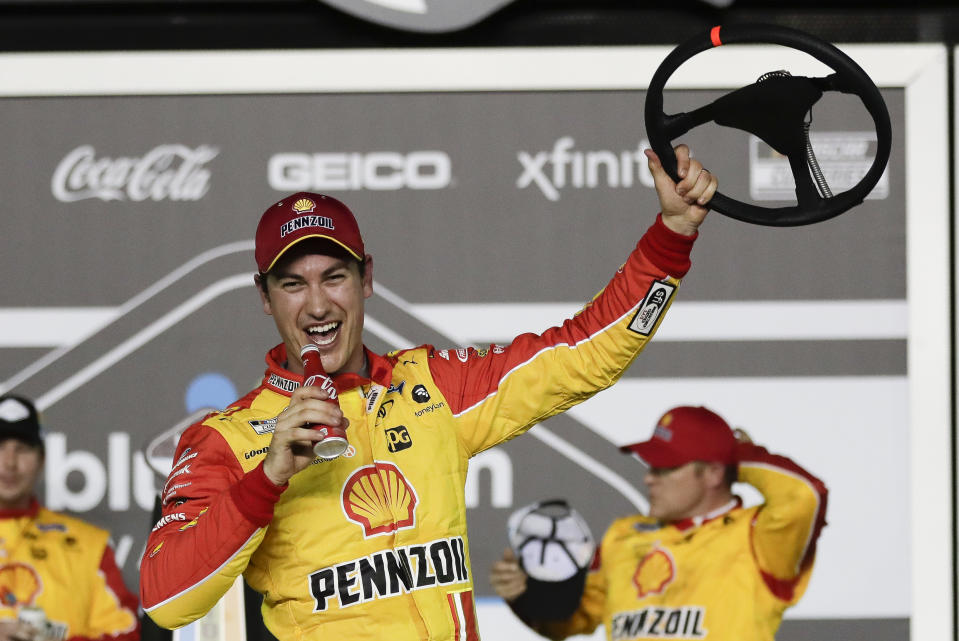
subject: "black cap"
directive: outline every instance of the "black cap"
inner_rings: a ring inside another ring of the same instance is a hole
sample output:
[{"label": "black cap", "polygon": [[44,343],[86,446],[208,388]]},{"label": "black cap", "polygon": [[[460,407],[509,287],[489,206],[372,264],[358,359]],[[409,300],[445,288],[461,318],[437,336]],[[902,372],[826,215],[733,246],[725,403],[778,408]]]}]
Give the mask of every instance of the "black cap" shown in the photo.
[{"label": "black cap", "polygon": [[11,438],[15,438],[32,445],[42,445],[41,430],[38,413],[33,403],[27,399],[16,395],[2,395],[0,399],[0,440]]}]

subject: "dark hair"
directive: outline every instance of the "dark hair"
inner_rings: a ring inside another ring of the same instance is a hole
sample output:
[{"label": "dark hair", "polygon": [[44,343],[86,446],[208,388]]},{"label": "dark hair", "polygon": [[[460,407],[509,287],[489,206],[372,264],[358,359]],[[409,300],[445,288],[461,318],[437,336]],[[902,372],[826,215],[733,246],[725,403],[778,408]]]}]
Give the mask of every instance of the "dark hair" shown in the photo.
[{"label": "dark hair", "polygon": [[738,480],[738,463],[733,463],[725,466],[724,475],[724,482],[727,487],[731,488],[734,483]]},{"label": "dark hair", "polygon": [[[738,463],[733,463],[724,465],[723,482],[727,488],[731,488],[734,483],[738,480]],[[700,474],[708,463],[704,461],[694,461]]]},{"label": "dark hair", "polygon": [[[367,260],[359,260],[354,256],[339,246],[332,243],[328,243],[334,251],[331,255],[337,256],[357,264],[361,279],[365,276],[366,266]],[[257,282],[264,294],[268,294],[267,278],[270,272],[257,272]]]}]

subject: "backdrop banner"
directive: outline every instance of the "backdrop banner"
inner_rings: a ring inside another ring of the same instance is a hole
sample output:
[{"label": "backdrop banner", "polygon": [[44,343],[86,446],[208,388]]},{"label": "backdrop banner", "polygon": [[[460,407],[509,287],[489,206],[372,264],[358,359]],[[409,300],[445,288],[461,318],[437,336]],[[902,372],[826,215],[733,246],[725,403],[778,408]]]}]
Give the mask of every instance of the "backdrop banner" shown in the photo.
[{"label": "backdrop banner", "polygon": [[[2,228],[0,315],[0,387],[37,399],[47,433],[47,461],[41,501],[110,529],[126,579],[134,587],[155,500],[179,432],[209,408],[223,408],[255,386],[264,371],[264,353],[280,340],[254,289],[253,233],[260,214],[279,197],[302,190],[330,193],[353,208],[375,263],[375,295],[368,301],[365,341],[377,352],[429,342],[440,348],[483,347],[559,323],[603,287],[656,216],[658,204],[644,155],[643,84],[666,50],[627,48],[614,53],[630,66],[604,68],[602,51],[433,52],[435,69],[393,52],[258,54],[160,54],[100,59],[96,78],[70,73],[91,60],[57,55],[60,65],[11,57],[0,60],[0,70],[47,69],[35,86],[9,90],[0,100]],[[906,91],[888,84],[882,91],[893,121],[893,152],[885,175],[864,204],[831,221],[797,229],[765,228],[710,214],[692,255],[693,266],[655,340],[615,387],[473,460],[466,489],[473,571],[482,630],[489,638],[530,639],[488,586],[489,568],[506,547],[506,518],[516,507],[561,496],[585,517],[598,538],[615,517],[646,509],[643,465],[617,451],[619,445],[648,437],[662,411],[677,404],[705,404],[774,452],[788,455],[824,480],[832,492],[810,591],[787,615],[783,639],[795,620],[863,639],[904,639],[912,608],[911,377],[939,375],[906,367],[924,296],[906,292],[912,265],[907,246]],[[788,163],[765,144],[739,131],[714,126],[683,138],[720,180],[723,193],[769,207],[792,198]],[[854,100],[829,97],[813,110],[812,143],[834,193],[858,181],[876,150],[870,119]],[[712,85],[692,83],[666,91],[667,111],[691,109],[749,81],[719,65]],[[497,81],[485,54],[510,71]],[[754,489],[741,487],[746,503],[760,500]]]}]

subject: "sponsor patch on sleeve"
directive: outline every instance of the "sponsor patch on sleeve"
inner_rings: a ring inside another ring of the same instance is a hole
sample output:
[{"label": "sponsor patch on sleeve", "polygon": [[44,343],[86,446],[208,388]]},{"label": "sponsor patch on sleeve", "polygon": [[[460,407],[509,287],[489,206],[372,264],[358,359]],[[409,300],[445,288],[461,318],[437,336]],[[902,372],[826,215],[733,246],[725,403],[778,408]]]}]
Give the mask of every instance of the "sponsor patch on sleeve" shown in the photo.
[{"label": "sponsor patch on sleeve", "polygon": [[649,336],[655,328],[660,316],[666,308],[676,289],[674,285],[667,282],[655,281],[651,286],[627,329],[644,336]]},{"label": "sponsor patch on sleeve", "polygon": [[247,421],[257,434],[262,435],[274,432],[277,421],[277,418],[270,418],[272,419],[260,420],[253,420]]}]

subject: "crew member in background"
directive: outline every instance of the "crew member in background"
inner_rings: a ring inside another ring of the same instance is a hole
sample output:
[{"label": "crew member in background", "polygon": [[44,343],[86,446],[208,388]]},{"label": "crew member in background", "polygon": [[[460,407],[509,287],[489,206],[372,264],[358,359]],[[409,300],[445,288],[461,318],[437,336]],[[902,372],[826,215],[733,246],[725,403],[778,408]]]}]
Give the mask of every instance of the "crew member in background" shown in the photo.
[{"label": "crew member in background", "polygon": [[[673,183],[652,152],[648,153],[662,212],[603,291],[577,315],[540,335],[524,334],[508,345],[443,351],[427,345],[379,356],[362,344],[365,299],[373,294],[373,265],[351,211],[340,201],[320,194],[296,193],[270,206],[262,216],[255,237],[256,280],[264,311],[272,316],[282,342],[267,354],[268,369],[261,385],[224,411],[214,414],[183,432],[162,497],[163,515],[149,539],[141,566],[140,587],[144,610],[163,627],[179,627],[205,614],[241,574],[264,597],[263,612],[267,627],[280,639],[452,640],[477,638],[466,528],[465,481],[469,458],[524,431],[614,383],[648,342],[689,265],[689,253],[718,181],[680,145],[677,154],[680,183]],[[325,437],[310,424],[346,428],[350,449],[333,461],[314,457],[312,445]],[[336,396],[320,385],[305,386],[301,348],[318,348],[323,368],[333,379]],[[404,251],[404,239],[396,237],[392,251]],[[224,318],[224,338],[229,339],[229,319]]]},{"label": "crew member in background", "polygon": [[[718,641],[773,641],[785,610],[796,603],[804,593],[812,571],[817,540],[825,521],[827,490],[822,482],[788,459],[753,444],[741,429],[734,433],[722,417],[703,407],[681,406],[664,413],[649,440],[620,448],[644,461],[649,468],[644,478],[648,490],[649,516],[635,515],[615,520],[605,534],[588,575],[579,608],[569,618],[549,621],[532,619],[524,609],[528,579],[510,550],[491,569],[491,584],[528,626],[552,640],[592,632],[600,624],[605,625],[608,640],[682,639],[710,639]],[[755,486],[764,496],[763,504],[746,508],[731,489],[737,479]],[[537,582],[537,601],[548,597],[548,588]]]},{"label": "crew member in background", "polygon": [[138,641],[137,598],[126,587],[108,541],[108,532],[75,518],[48,510],[40,505],[34,492],[44,466],[44,446],[38,414],[32,402],[16,395],[0,395],[0,641]]}]

